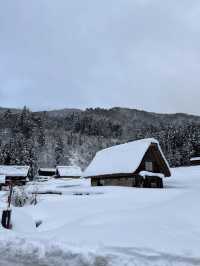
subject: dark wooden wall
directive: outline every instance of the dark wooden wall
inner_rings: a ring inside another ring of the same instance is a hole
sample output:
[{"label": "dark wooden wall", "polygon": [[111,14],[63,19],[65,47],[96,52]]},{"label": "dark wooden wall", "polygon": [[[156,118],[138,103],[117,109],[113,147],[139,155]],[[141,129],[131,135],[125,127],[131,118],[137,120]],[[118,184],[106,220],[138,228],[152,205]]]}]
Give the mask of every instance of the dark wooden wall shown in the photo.
[{"label": "dark wooden wall", "polygon": [[153,163],[153,172],[156,173],[161,173],[168,177],[169,176],[171,175],[170,170],[169,170],[167,165],[166,165],[165,161],[162,156],[158,147],[157,144],[152,144],[149,148],[145,154],[141,163],[139,167],[136,171],[135,173],[138,174],[142,171],[146,171],[145,166],[145,162],[149,161]]},{"label": "dark wooden wall", "polygon": [[200,165],[200,160],[194,160],[196,161],[192,161],[190,162],[191,166],[196,166]]}]

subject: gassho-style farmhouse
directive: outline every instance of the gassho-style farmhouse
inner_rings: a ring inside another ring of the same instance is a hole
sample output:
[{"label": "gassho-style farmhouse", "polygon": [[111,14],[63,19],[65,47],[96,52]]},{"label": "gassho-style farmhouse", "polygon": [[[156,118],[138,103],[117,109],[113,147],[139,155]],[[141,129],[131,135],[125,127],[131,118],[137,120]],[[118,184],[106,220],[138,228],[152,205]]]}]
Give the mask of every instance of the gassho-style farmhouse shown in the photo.
[{"label": "gassho-style farmhouse", "polygon": [[153,139],[144,139],[142,140],[135,141],[120,145],[118,145],[99,151],[96,155],[91,163],[88,167],[83,174],[85,178],[91,178],[91,186],[117,186],[140,187],[154,187],[163,188],[163,178],[171,176],[170,168],[168,163],[165,157],[157,140]]}]

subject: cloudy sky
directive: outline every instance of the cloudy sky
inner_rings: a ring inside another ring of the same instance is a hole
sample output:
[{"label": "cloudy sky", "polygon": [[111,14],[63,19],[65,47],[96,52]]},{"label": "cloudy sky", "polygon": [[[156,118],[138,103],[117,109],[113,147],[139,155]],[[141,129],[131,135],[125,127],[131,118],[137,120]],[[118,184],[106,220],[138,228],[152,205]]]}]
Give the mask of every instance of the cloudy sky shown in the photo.
[{"label": "cloudy sky", "polygon": [[170,0],[166,1],[156,0],[67,0],[14,0],[10,1],[0,0],[0,106],[19,107],[27,105],[34,110],[50,109],[70,107],[80,108],[100,106],[105,107],[119,106],[136,108],[159,112],[184,112],[200,114],[200,0]]}]

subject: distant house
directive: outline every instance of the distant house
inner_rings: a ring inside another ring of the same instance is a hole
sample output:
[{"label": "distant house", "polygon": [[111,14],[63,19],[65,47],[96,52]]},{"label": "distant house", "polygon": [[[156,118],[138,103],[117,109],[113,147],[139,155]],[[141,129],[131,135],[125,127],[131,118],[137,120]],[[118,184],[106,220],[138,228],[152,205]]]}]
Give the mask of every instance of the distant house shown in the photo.
[{"label": "distant house", "polygon": [[80,167],[76,166],[57,166],[56,169],[56,177],[59,178],[80,178],[82,175],[82,171]]},{"label": "distant house", "polygon": [[118,186],[141,187],[163,187],[163,177],[171,177],[170,167],[163,153],[157,140],[153,139],[143,139],[112,147],[103,150],[98,152],[93,160],[89,166],[82,175],[86,178],[91,178],[91,186],[100,186],[104,185],[111,186]]},{"label": "distant house", "polygon": [[48,177],[55,176],[56,172],[56,168],[39,168],[38,171],[38,175],[41,176]]},{"label": "distant house", "polygon": [[0,175],[5,177],[5,184],[8,185],[10,181],[11,182],[15,185],[25,185],[29,179],[30,173],[30,168],[29,166],[25,166],[7,165],[0,165]]},{"label": "distant house", "polygon": [[193,157],[190,159],[190,163],[193,167],[194,166],[200,165],[200,157]]}]

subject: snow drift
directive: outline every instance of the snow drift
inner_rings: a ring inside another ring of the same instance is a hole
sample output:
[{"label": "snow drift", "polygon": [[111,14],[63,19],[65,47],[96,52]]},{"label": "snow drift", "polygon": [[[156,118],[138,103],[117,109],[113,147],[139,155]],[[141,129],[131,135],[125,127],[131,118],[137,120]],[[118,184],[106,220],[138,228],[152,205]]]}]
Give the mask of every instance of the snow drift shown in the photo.
[{"label": "snow drift", "polygon": [[185,256],[175,256],[165,253],[159,253],[149,249],[127,248],[93,248],[87,249],[81,246],[78,247],[74,246],[70,246],[63,243],[58,243],[50,244],[43,241],[29,240],[9,236],[9,240],[0,238],[0,266],[35,266],[33,265],[42,266],[118,266],[182,266],[195,266],[200,265],[200,258],[192,258]]}]

